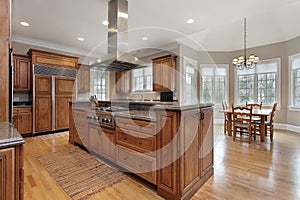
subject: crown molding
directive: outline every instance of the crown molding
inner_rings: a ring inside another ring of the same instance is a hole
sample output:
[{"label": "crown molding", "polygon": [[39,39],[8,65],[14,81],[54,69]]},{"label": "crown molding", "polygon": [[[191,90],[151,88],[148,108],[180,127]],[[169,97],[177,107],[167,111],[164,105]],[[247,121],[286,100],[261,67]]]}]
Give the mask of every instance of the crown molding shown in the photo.
[{"label": "crown molding", "polygon": [[61,51],[69,53],[78,55],[91,57],[96,58],[98,58],[99,57],[95,54],[90,54],[90,52],[80,49],[69,46],[56,43],[48,41],[31,38],[16,34],[13,34],[12,37],[12,41],[15,42],[31,45],[37,46],[40,47],[47,48],[52,50]]}]

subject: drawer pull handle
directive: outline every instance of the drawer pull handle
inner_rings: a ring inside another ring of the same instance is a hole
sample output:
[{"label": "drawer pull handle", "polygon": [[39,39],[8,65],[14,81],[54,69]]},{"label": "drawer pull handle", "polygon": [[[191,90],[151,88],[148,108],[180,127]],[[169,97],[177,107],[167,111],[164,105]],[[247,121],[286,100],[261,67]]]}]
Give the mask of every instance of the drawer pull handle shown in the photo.
[{"label": "drawer pull handle", "polygon": [[143,143],[141,142],[137,143],[140,145]]},{"label": "drawer pull handle", "polygon": [[124,158],[125,162],[128,158],[126,157]]},{"label": "drawer pull handle", "polygon": [[124,137],[124,140],[127,140],[127,137]]},{"label": "drawer pull handle", "polygon": [[144,167],[142,166],[144,165],[139,165],[140,168]]}]

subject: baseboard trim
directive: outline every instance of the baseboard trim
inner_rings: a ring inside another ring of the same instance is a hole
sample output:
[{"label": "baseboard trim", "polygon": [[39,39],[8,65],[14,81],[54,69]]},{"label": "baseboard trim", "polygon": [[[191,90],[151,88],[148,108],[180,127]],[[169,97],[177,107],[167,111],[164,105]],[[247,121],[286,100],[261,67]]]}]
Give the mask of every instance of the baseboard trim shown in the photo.
[{"label": "baseboard trim", "polygon": [[277,129],[290,131],[295,132],[300,134],[300,126],[296,126],[288,124],[274,123],[274,129]]}]

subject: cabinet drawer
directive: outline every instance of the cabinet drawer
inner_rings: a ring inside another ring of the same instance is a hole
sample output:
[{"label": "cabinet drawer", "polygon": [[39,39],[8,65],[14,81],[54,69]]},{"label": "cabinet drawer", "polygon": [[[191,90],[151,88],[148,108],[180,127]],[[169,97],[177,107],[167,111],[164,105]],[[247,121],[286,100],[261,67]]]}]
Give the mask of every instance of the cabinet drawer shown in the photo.
[{"label": "cabinet drawer", "polygon": [[[117,138],[117,144],[119,144],[132,149],[136,150],[140,152],[152,152],[156,150],[156,138],[155,136],[151,136],[133,131],[121,129],[117,128],[116,134]],[[155,155],[156,154],[152,153],[151,156],[155,157]]]},{"label": "cabinet drawer", "polygon": [[13,112],[14,114],[19,113],[31,113],[32,111],[32,107],[15,107],[14,109],[13,107]]},{"label": "cabinet drawer", "polygon": [[139,120],[134,120],[126,118],[118,118],[120,117],[116,118],[116,123],[117,127],[124,129],[134,130],[135,131],[142,132],[147,134],[154,135],[156,134],[156,124],[152,122],[143,121]]},{"label": "cabinet drawer", "polygon": [[118,146],[116,156],[117,164],[134,173],[148,181],[156,185],[157,184],[156,177],[156,159],[128,149],[123,147]]}]

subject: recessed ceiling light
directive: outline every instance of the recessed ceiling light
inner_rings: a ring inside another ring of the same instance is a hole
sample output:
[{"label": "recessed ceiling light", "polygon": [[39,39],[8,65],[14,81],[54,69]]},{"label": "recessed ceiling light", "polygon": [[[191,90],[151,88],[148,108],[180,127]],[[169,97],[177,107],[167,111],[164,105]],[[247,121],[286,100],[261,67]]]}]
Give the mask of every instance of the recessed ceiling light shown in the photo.
[{"label": "recessed ceiling light", "polygon": [[196,20],[193,19],[189,19],[185,22],[189,24],[195,23],[193,22]]},{"label": "recessed ceiling light", "polygon": [[97,63],[99,63],[103,61],[99,58],[98,60],[97,58]]},{"label": "recessed ceiling light", "polygon": [[148,38],[144,36],[145,37],[142,37],[143,42],[144,41],[147,41],[148,39]]},{"label": "recessed ceiling light", "polygon": [[109,23],[107,20],[103,20],[102,23],[102,24],[106,26],[110,24]]},{"label": "recessed ceiling light", "polygon": [[84,41],[84,38],[80,37],[77,39],[80,41]]},{"label": "recessed ceiling light", "polygon": [[28,27],[29,25],[29,23],[22,21],[24,22],[20,22],[21,25],[24,26]]}]

